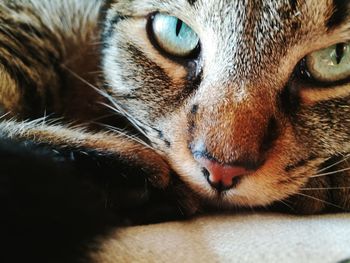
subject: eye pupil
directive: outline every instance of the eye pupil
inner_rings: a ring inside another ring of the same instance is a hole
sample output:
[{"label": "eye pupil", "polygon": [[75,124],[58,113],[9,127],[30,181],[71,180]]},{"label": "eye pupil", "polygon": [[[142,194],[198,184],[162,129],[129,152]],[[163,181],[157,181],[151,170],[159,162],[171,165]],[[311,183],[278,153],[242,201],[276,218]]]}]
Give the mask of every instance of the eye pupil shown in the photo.
[{"label": "eye pupil", "polygon": [[176,29],[176,36],[178,37],[183,25],[183,22],[179,19],[177,20]]},{"label": "eye pupil", "polygon": [[340,43],[336,45],[336,60],[338,65],[342,62],[343,56],[344,58],[345,45],[344,43]]}]

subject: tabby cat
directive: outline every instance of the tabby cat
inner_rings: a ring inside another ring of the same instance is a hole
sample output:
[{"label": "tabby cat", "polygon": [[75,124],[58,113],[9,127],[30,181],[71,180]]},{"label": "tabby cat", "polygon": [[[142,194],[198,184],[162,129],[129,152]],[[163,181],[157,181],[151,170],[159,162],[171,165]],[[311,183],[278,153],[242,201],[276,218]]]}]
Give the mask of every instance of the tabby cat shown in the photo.
[{"label": "tabby cat", "polygon": [[350,150],[350,2],[341,0],[165,0],[2,0],[0,4],[0,101],[3,114],[0,125],[0,152],[1,156],[0,191],[2,214],[0,221],[2,236],[7,245],[0,257],[11,256],[11,262],[33,259],[45,262],[70,262],[87,256],[87,247],[98,236],[108,235],[108,228],[121,224],[154,222],[194,214],[209,208],[266,207],[270,209],[284,209],[296,213],[318,213],[328,211],[346,211],[350,209],[350,178],[348,161]]}]

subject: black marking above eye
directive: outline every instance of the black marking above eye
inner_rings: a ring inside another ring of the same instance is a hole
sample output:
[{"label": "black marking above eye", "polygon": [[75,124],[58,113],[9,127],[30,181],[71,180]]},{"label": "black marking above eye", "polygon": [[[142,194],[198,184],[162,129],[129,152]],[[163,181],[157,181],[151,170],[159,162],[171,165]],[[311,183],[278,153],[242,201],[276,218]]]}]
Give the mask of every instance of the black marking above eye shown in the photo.
[{"label": "black marking above eye", "polygon": [[158,138],[162,140],[169,149],[171,146],[171,142],[169,140],[165,139],[164,132],[160,130],[154,129],[158,134]]},{"label": "black marking above eye", "polygon": [[199,106],[196,104],[194,104],[191,109],[191,114],[193,114],[193,115],[197,114]]},{"label": "black marking above eye", "polygon": [[158,137],[161,139],[165,138],[164,137],[164,133],[162,131],[158,130],[157,129],[158,135]]},{"label": "black marking above eye", "polygon": [[116,25],[120,22],[130,17],[122,15],[118,13],[114,15],[113,18],[108,21],[108,23],[106,23],[102,37],[104,41],[106,41],[112,37],[113,35],[114,30]]},{"label": "black marking above eye", "polygon": [[333,0],[333,6],[332,10],[333,10],[332,14],[331,14],[326,22],[326,27],[330,30],[344,23],[349,15],[350,11],[350,5],[349,1],[345,0]]},{"label": "black marking above eye", "polygon": [[164,142],[169,149],[171,146],[171,145],[170,141],[166,140],[164,140]]},{"label": "black marking above eye", "polygon": [[296,11],[298,2],[296,1],[298,0],[289,0],[289,3],[292,10],[294,13]]},{"label": "black marking above eye", "polygon": [[198,0],[187,0],[192,7],[196,2]]}]

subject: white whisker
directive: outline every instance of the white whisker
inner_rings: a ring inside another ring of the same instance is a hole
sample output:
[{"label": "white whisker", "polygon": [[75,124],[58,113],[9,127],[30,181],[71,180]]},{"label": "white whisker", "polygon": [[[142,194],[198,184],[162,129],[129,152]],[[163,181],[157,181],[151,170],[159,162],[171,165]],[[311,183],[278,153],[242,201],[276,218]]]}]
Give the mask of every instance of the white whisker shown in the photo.
[{"label": "white whisker", "polygon": [[322,187],[318,188],[301,188],[300,190],[306,191],[319,190],[343,190],[350,189],[350,187]]},{"label": "white whisker", "polygon": [[6,118],[10,113],[11,112],[6,112],[8,113],[5,113],[0,116],[0,120]]},{"label": "white whisker", "polygon": [[[66,65],[62,64],[61,66],[65,69],[73,76],[88,86],[92,88],[102,96],[108,100],[112,105],[107,104],[102,102],[100,104],[108,108],[119,115],[126,117],[135,128],[144,136],[148,139],[149,139],[149,137],[146,133],[141,127],[138,123],[140,122],[137,120],[132,116],[117,102],[115,98],[110,95],[105,91],[101,89],[100,89],[89,82],[69,68]],[[149,144],[148,147],[150,147]]]},{"label": "white whisker", "polygon": [[89,119],[89,121],[87,123],[99,125],[103,125],[101,124],[103,123],[97,122],[104,119],[107,118],[114,116],[115,116],[115,113],[108,113],[110,114],[105,114],[92,119]]},{"label": "white whisker", "polygon": [[100,45],[106,43],[103,41],[93,41],[95,42],[90,42],[89,45],[92,46]]},{"label": "white whisker", "polygon": [[113,103],[113,106],[110,105],[105,103],[102,103],[100,104],[108,108],[116,113],[125,117],[140,131],[143,135],[147,137],[147,135],[145,133],[134,120],[130,115],[130,114],[123,109],[120,105],[115,102],[110,102]]},{"label": "white whisker", "polygon": [[148,138],[148,136],[144,130],[138,125],[137,120],[136,120],[125,110],[112,98],[107,94],[108,95],[107,100],[108,98],[113,105],[112,107],[111,105],[104,103],[102,103],[102,105],[121,115],[126,117],[135,128],[143,135],[147,138]]},{"label": "white whisker", "polygon": [[75,77],[82,82],[95,90],[99,90],[98,88],[80,76],[69,68],[64,64],[61,64],[61,66],[65,69],[71,74]]},{"label": "white whisker", "polygon": [[343,159],[332,164],[326,167],[325,167],[318,171],[318,173],[320,173],[324,171],[337,165],[346,161],[350,158],[350,154],[349,154],[345,156],[344,157]]},{"label": "white whisker", "polygon": [[94,71],[90,71],[87,73],[94,75],[101,74],[104,72],[100,70],[96,70]]},{"label": "white whisker", "polygon": [[295,211],[295,209],[290,205],[286,202],[282,200],[277,201],[281,203],[290,209],[291,211]]},{"label": "white whisker", "polygon": [[117,133],[119,135],[121,135],[131,140],[143,145],[144,146],[150,149],[154,150],[151,146],[144,141],[137,137],[137,136],[129,134],[125,131],[116,127],[108,125],[102,125],[110,131]]},{"label": "white whisker", "polygon": [[350,169],[350,167],[346,168],[338,170],[325,173],[317,174],[313,176],[309,177],[312,178],[316,178],[325,176],[330,175],[336,174],[340,172],[349,171]]},{"label": "white whisker", "polygon": [[308,195],[300,193],[297,193],[297,195],[312,199],[313,200],[318,201],[325,204],[338,208],[342,210],[347,211],[347,209],[338,205],[335,204],[321,199]]}]

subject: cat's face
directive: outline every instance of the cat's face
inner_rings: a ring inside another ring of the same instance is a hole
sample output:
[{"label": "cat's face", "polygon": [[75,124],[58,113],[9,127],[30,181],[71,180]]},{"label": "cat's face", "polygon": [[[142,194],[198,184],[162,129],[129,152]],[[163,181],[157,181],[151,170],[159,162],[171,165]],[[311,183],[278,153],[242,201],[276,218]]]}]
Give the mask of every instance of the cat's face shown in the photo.
[{"label": "cat's face", "polygon": [[[344,172],[324,176],[326,166],[335,163],[350,151],[350,47],[347,43],[350,39],[350,6],[347,1],[315,0],[296,1],[288,0],[247,0],[243,1],[221,0],[141,0],[125,1],[121,0],[110,3],[107,15],[102,64],[108,89],[128,117],[146,133],[153,146],[164,155],[183,181],[209,202],[229,206],[265,206],[281,199],[287,205],[306,212],[318,212],[327,206],[350,207],[350,177]],[[346,160],[331,169],[346,168]]]}]

